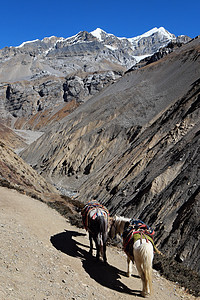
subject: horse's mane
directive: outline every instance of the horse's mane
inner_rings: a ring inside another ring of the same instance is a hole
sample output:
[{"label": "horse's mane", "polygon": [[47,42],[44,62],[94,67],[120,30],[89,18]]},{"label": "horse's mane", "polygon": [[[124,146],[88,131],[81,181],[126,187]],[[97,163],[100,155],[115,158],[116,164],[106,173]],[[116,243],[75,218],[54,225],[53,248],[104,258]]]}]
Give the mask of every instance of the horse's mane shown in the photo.
[{"label": "horse's mane", "polygon": [[116,216],[118,215],[114,216],[114,220],[117,222],[122,222],[120,221],[126,222],[130,222],[131,218],[129,218],[122,216]]},{"label": "horse's mane", "polygon": [[116,232],[117,233],[121,235],[122,235],[124,228],[124,224],[125,226],[126,222],[130,222],[131,218],[127,218],[122,216],[116,216],[116,214],[113,218],[113,220]]}]

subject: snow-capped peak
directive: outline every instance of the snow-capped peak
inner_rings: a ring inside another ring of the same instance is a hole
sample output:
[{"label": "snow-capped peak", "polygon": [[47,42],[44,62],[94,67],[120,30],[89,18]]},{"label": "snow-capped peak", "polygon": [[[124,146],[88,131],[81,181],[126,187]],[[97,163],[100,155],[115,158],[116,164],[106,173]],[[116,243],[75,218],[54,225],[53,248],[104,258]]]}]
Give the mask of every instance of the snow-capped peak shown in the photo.
[{"label": "snow-capped peak", "polygon": [[156,33],[159,33],[165,36],[169,39],[171,39],[175,37],[174,35],[170,33],[163,27],[158,27],[160,28],[155,27],[154,28],[148,31],[141,35],[131,38],[127,39],[131,42],[137,41],[143,38],[148,37]]},{"label": "snow-capped peak", "polygon": [[[98,28],[91,32],[89,32],[101,42],[103,42],[109,37],[114,37],[115,39],[122,40],[128,40],[131,44],[135,45],[135,43],[138,43],[142,38],[146,38],[150,37],[155,34],[157,34],[161,37],[167,40],[171,40],[175,38],[175,35],[174,35],[169,32],[163,27],[158,27],[160,28],[155,27],[150,30],[138,36],[130,38],[120,37],[115,36],[106,32],[100,28]],[[109,47],[114,46],[109,43]]]},{"label": "snow-capped peak", "polygon": [[158,29],[159,28],[155,27],[154,28],[144,33],[143,34],[136,37],[133,38],[136,39],[137,39],[150,36],[158,31]]},{"label": "snow-capped peak", "polygon": [[115,37],[113,34],[105,32],[105,31],[100,28],[97,28],[97,29],[89,33],[91,34],[99,40],[101,41],[105,40],[102,38],[102,34],[104,38],[106,35],[106,37],[110,36]]},{"label": "snow-capped peak", "polygon": [[158,32],[159,32],[164,35],[168,38],[171,39],[171,38],[175,38],[175,35],[170,33],[170,32],[167,31],[164,27],[160,27],[159,29],[158,27]]},{"label": "snow-capped peak", "polygon": [[102,39],[101,34],[106,32],[102,30],[103,29],[97,28],[97,29],[91,32],[90,33],[99,40],[102,41]]}]

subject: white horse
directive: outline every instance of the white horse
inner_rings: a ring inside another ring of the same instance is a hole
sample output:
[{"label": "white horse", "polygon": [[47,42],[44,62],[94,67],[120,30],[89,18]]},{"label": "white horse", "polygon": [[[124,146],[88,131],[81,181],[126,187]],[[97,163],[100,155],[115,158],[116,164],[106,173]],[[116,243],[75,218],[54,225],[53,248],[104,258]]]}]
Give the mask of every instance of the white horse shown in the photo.
[{"label": "white horse", "polygon": [[128,266],[127,271],[127,275],[130,276],[132,271],[130,261],[135,262],[138,273],[141,278],[143,287],[141,293],[143,297],[147,297],[151,294],[152,290],[152,264],[154,255],[152,243],[148,241],[144,238],[140,239],[134,242],[133,245],[133,250],[129,252],[131,253],[126,253],[127,255],[127,260]]},{"label": "white horse", "polygon": [[[143,297],[147,297],[151,294],[152,290],[152,265],[154,253],[154,248],[152,243],[148,239],[146,235],[141,233],[139,239],[136,239],[130,231],[126,232],[126,228],[130,223],[130,219],[116,216],[112,218],[110,230],[109,234],[112,239],[118,234],[123,234],[123,242],[124,250],[127,256],[127,276],[130,277],[132,273],[132,266],[131,262],[136,264],[137,271],[141,278],[143,287],[141,294]],[[131,232],[134,233],[134,228]]]}]

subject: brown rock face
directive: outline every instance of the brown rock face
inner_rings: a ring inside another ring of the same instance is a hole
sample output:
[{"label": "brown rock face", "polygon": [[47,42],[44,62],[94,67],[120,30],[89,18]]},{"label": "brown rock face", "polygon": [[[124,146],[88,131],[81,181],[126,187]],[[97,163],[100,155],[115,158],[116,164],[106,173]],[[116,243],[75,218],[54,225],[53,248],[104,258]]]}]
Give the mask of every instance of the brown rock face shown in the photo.
[{"label": "brown rock face", "polygon": [[50,184],[41,176],[36,172],[8,147],[6,146],[4,142],[0,141],[0,181],[2,186],[2,182],[13,188],[19,189],[20,191],[24,191],[32,195],[37,196],[42,198],[44,193],[56,193],[56,189]]},{"label": "brown rock face", "polygon": [[26,146],[28,144],[26,144],[24,139],[20,137],[12,130],[8,127],[0,123],[0,141],[2,141],[9,147],[13,149],[22,148]]},{"label": "brown rock face", "polygon": [[22,157],[45,176],[50,178],[65,189],[78,190],[77,198],[83,202],[94,198],[108,207],[111,213],[140,218],[155,227],[157,233],[156,242],[162,251],[195,270],[200,271],[199,260],[199,168],[200,158],[199,154],[200,146],[199,142],[200,114],[200,70],[199,66],[200,40],[195,39],[159,61],[140,69],[126,74],[117,82],[111,85],[82,105],[52,128],[28,149],[23,152]]}]

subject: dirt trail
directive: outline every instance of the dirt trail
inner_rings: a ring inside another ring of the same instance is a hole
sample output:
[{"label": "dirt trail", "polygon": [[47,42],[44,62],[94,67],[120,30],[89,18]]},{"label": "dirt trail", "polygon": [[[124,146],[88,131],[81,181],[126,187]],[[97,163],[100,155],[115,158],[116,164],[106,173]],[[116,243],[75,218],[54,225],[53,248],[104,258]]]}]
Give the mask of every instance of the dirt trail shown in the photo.
[{"label": "dirt trail", "polygon": [[[95,299],[99,300],[104,299],[140,299],[141,281],[137,274],[135,267],[133,267],[133,275],[130,279],[125,276],[126,266],[126,257],[124,253],[112,247],[107,248],[108,261],[109,265],[105,266],[102,262],[97,263],[94,258],[89,255],[88,250],[89,243],[87,235],[85,231],[70,225],[67,220],[45,204],[24,195],[20,194],[16,191],[0,187],[0,241],[1,245],[0,250],[0,300],[29,300],[34,299],[38,300],[87,299]],[[153,271],[153,284],[154,294],[148,299],[161,300],[195,299],[193,296],[186,294],[184,290],[180,288],[176,285],[159,276],[158,272]]]}]

